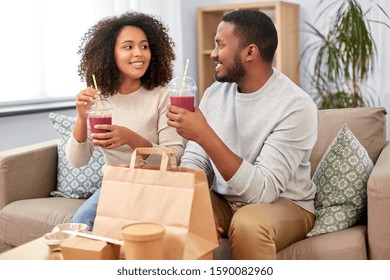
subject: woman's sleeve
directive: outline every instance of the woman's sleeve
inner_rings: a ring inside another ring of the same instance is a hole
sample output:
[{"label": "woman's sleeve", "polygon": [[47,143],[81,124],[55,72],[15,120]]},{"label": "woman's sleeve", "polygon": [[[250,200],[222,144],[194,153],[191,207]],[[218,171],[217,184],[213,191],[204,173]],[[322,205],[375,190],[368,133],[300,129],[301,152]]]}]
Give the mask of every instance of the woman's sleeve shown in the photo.
[{"label": "woman's sleeve", "polygon": [[89,161],[92,155],[94,147],[93,146],[92,142],[88,140],[82,143],[77,142],[72,133],[69,139],[68,140],[66,147],[66,156],[68,160],[73,167],[78,168],[88,164]]}]

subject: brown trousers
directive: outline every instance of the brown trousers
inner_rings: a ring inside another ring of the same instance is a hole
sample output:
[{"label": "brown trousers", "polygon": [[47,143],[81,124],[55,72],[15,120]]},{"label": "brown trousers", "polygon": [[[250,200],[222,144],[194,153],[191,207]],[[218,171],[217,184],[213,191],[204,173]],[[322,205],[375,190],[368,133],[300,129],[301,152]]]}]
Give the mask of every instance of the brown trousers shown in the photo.
[{"label": "brown trousers", "polygon": [[274,202],[269,204],[252,204],[244,206],[234,211],[227,201],[221,196],[212,191],[210,191],[214,213],[219,220],[220,225],[224,231],[223,237],[229,237],[232,251],[232,257],[235,259],[258,259],[271,260],[276,259],[276,252],[288,246],[293,243],[303,239],[307,233],[311,230],[314,224],[315,218],[314,214],[310,213],[291,201],[285,198],[280,198]]}]

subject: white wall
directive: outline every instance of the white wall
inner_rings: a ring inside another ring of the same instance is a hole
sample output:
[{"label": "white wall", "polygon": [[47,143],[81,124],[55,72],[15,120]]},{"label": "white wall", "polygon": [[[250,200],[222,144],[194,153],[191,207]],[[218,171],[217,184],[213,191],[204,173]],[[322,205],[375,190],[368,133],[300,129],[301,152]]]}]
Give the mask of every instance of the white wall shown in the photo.
[{"label": "white wall", "polygon": [[[52,129],[51,124],[48,118],[48,113],[35,114],[7,117],[0,117],[0,130],[3,134],[0,138],[0,151],[29,144],[35,143],[56,138],[57,136]],[[190,58],[190,66],[188,70],[188,75],[196,79],[197,78],[196,35],[196,16],[197,8],[201,6],[220,5],[236,3],[263,2],[268,1],[250,0],[182,0],[181,4],[182,18],[181,22],[182,26],[182,52],[179,58],[183,60],[181,65],[184,65],[187,58]],[[378,53],[378,58],[375,75],[370,79],[369,83],[378,93],[380,102],[379,106],[384,106],[390,114],[390,87],[386,85],[387,80],[390,75],[390,58],[385,47],[390,45],[390,29],[383,33],[380,29],[378,25],[373,25],[373,33],[377,43]],[[300,46],[302,50],[310,39],[309,33],[305,32],[305,22],[314,23],[320,10],[316,7],[319,0],[292,0],[288,2],[296,3],[300,5]],[[376,1],[383,7],[385,11],[390,11],[390,1],[380,0]],[[306,90],[309,88],[303,71],[301,69],[301,87]],[[376,18],[385,21],[384,17],[378,13]],[[64,111],[64,113],[74,115],[74,111]],[[388,123],[388,135],[390,135],[390,120]],[[321,26],[322,22],[318,22],[315,26]]]},{"label": "white wall", "polygon": [[[390,139],[390,87],[387,80],[390,76],[390,56],[385,46],[390,46],[390,30],[379,24],[372,24],[372,33],[377,45],[378,55],[375,67],[375,71],[367,83],[376,92],[378,101],[377,106],[385,107],[388,113],[387,118],[387,138]],[[238,3],[265,2],[270,2],[267,0],[199,0],[194,1],[190,0],[182,0],[182,7],[183,38],[184,46],[184,58],[190,58],[191,62],[196,62],[196,9],[200,6],[211,6]],[[318,6],[319,0],[288,0],[286,1],[300,5],[300,45],[301,53],[311,39],[307,26],[307,22],[314,24],[317,28],[325,26],[324,17],[318,18],[320,12],[325,5]],[[308,78],[305,75],[304,67],[311,69],[311,66],[301,66],[300,79],[302,88],[309,93],[310,86],[308,82]],[[386,18],[377,8],[372,10],[376,12],[370,12],[370,19],[386,22],[390,25],[390,20]],[[377,3],[390,15],[390,1],[382,0],[376,0]],[[197,79],[197,70],[196,65],[191,65],[188,74]],[[367,11],[367,4],[373,5],[370,0],[361,0],[363,9]],[[326,6],[328,1],[324,1]]]},{"label": "white wall", "polygon": [[[205,6],[211,6],[232,4],[239,3],[264,2],[268,2],[270,1],[248,0],[198,0],[194,1],[190,0],[182,0],[182,12],[183,34],[184,57],[189,59],[193,64],[189,66],[188,74],[197,79],[197,68],[195,64],[197,61],[196,52],[197,48],[196,33],[196,12],[198,7]],[[295,3],[300,5],[300,24],[301,30],[305,20],[311,22],[315,19],[313,11],[315,8],[316,1],[310,0],[292,0],[287,2]],[[301,49],[303,48],[302,43],[307,40],[308,35],[303,32],[300,32],[300,39]],[[304,87],[304,80],[300,86]]]},{"label": "white wall", "polygon": [[[59,137],[53,128],[50,120],[48,116],[50,112],[39,113],[4,117],[0,117],[0,130],[2,133],[0,139],[0,151],[6,150],[40,142],[55,139]],[[63,110],[55,112],[75,117],[75,110]]]}]

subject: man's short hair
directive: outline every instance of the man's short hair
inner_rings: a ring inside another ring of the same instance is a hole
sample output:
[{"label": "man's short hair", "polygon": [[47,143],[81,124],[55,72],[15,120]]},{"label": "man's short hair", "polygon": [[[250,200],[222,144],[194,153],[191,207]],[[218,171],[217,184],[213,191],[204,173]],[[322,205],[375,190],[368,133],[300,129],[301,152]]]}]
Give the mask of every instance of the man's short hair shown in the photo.
[{"label": "man's short hair", "polygon": [[234,33],[240,40],[240,46],[244,47],[254,43],[259,48],[261,56],[265,62],[272,63],[278,43],[277,32],[275,26],[270,17],[261,11],[251,10],[236,10],[226,14],[222,17],[222,21],[232,23],[234,26]]}]

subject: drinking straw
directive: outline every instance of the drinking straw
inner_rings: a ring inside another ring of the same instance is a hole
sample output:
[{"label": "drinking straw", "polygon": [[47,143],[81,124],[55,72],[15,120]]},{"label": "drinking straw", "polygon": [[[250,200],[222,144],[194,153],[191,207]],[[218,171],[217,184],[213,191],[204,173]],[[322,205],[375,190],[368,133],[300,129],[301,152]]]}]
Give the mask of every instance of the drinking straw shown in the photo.
[{"label": "drinking straw", "polygon": [[[96,79],[94,74],[92,74],[92,76],[94,84],[95,89],[98,90]],[[99,100],[100,98],[100,96],[98,95]]]},{"label": "drinking straw", "polygon": [[189,60],[188,58],[186,61],[186,64],[183,78],[182,82],[179,96],[182,96],[184,86],[187,73],[188,70]]},{"label": "drinking straw", "polygon": [[[99,105],[101,115],[103,116],[103,107],[100,101],[100,95],[99,93],[97,99],[98,107]],[[95,76],[93,73],[92,76],[94,84],[95,89],[98,91],[98,88]]]}]

